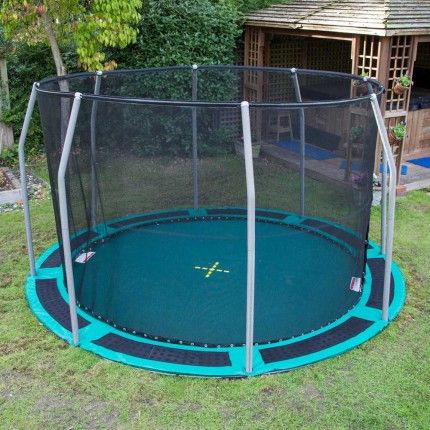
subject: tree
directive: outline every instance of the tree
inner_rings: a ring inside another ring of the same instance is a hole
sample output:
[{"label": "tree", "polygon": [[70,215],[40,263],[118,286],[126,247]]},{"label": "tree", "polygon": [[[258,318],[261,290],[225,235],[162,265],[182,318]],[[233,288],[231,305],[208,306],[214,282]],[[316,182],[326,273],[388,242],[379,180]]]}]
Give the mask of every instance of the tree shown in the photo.
[{"label": "tree", "polygon": [[60,49],[60,43],[74,43],[80,64],[86,70],[110,69],[116,66],[115,61],[105,62],[104,47],[117,47],[122,48],[136,40],[137,32],[136,26],[140,19],[141,0],[3,0],[0,12],[0,20],[4,28],[6,38],[13,41],[33,44],[44,42],[49,44],[56,66],[57,75],[64,75],[66,71]]},{"label": "tree", "polygon": [[13,131],[11,127],[3,122],[3,117],[10,109],[9,87],[8,82],[7,63],[5,57],[5,52],[9,48],[8,44],[4,41],[3,36],[3,32],[0,27],[0,154],[4,148],[10,148],[13,144]]}]

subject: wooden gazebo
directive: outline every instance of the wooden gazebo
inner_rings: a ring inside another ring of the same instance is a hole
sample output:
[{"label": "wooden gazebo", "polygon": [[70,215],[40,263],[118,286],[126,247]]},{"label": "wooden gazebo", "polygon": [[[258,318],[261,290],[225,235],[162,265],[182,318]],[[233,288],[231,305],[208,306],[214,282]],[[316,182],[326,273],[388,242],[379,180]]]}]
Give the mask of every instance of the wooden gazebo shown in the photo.
[{"label": "wooden gazebo", "polygon": [[[338,71],[367,75],[382,82],[387,90],[382,102],[387,128],[401,121],[407,122],[407,136],[402,143],[393,148],[399,170],[403,157],[420,154],[430,155],[430,0],[371,0],[367,1],[293,0],[285,4],[277,5],[248,14],[246,20],[244,64],[254,66],[292,67]],[[414,82],[412,89],[399,97],[392,90],[394,81],[403,74],[411,75]]]}]

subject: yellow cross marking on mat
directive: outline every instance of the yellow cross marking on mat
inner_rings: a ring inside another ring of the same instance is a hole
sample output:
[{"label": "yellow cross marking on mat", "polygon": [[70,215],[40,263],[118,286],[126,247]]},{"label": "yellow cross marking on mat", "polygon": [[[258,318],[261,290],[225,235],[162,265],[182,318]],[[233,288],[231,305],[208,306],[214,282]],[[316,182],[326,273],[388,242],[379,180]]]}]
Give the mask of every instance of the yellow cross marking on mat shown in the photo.
[{"label": "yellow cross marking on mat", "polygon": [[198,266],[194,266],[194,269],[200,270],[207,271],[205,278],[207,278],[211,277],[214,272],[223,273],[230,273],[230,270],[219,269],[218,266],[219,266],[219,262],[217,261],[210,267]]}]

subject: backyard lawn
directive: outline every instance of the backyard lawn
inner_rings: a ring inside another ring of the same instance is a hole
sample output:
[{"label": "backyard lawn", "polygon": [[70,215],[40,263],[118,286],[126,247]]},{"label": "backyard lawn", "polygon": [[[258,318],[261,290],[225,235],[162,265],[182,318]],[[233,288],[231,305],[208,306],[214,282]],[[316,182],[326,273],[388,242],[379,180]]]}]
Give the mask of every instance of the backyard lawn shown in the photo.
[{"label": "backyard lawn", "polygon": [[[354,350],[336,358],[287,373],[239,380],[204,379],[156,374],[104,360],[88,352],[67,345],[42,326],[28,308],[23,287],[28,270],[22,210],[0,213],[0,429],[104,429],[108,428],[181,429],[197,428],[260,429],[270,428],[295,429],[429,429],[430,418],[430,190],[420,190],[398,199],[396,218],[395,259],[406,277],[408,292],[406,305],[396,321],[380,335]],[[51,199],[33,200],[31,205],[36,255],[56,241]],[[378,241],[379,209],[372,212],[371,238]],[[47,178],[43,164],[38,163],[32,167],[35,174]]]}]

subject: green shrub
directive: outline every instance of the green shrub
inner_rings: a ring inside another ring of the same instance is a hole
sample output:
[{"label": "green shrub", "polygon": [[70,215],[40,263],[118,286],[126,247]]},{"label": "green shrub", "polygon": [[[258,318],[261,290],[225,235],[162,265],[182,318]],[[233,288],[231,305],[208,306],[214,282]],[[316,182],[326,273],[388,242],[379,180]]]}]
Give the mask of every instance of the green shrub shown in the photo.
[{"label": "green shrub", "polygon": [[[11,109],[3,116],[2,120],[6,123],[12,126],[14,132],[15,140],[18,141],[28,102],[33,82],[55,74],[55,67],[50,48],[42,44],[29,46],[24,44],[16,45],[13,51],[8,53],[7,57],[9,86]],[[26,150],[30,153],[35,153],[40,152],[43,144],[42,137],[42,131],[38,109],[36,108],[33,115],[28,134],[26,145]],[[63,49],[65,62],[71,71],[76,69],[76,61],[72,51]]]},{"label": "green shrub", "polygon": [[0,166],[2,166],[13,167],[17,165],[18,161],[18,149],[17,145],[12,146],[14,147],[2,149],[3,150],[0,155]]},{"label": "green shrub", "polygon": [[240,24],[241,18],[240,11],[233,1],[223,0],[216,1],[204,0],[146,0],[142,9],[142,19],[139,29],[137,43],[120,51],[115,50],[115,58],[120,68],[137,68],[178,65],[205,64],[232,64],[236,58],[236,41],[242,32]]}]

